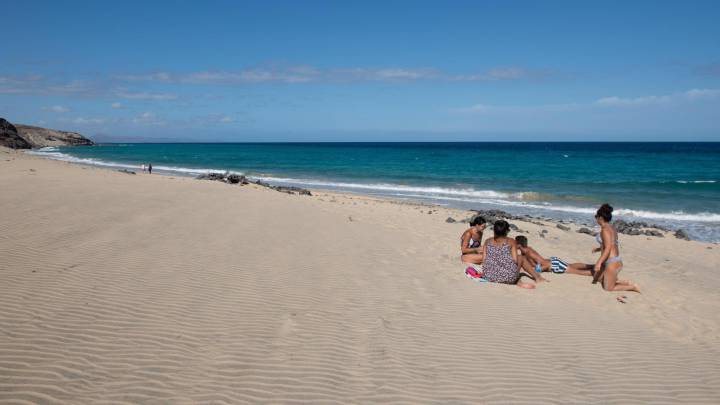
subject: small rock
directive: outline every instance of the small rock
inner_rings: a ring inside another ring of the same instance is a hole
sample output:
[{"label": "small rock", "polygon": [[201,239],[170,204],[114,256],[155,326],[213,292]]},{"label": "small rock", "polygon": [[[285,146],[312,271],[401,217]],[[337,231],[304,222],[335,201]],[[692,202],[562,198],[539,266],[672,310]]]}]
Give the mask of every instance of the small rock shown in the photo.
[{"label": "small rock", "polygon": [[680,229],[674,233],[674,236],[679,239],[688,240],[690,240],[689,236],[684,230]]},{"label": "small rock", "polygon": [[455,223],[457,222],[454,218],[450,217],[448,217],[445,222],[448,223]]},{"label": "small rock", "polygon": [[136,174],[136,172],[125,169],[121,169],[117,171],[123,173],[127,174],[134,175]]},{"label": "small rock", "polygon": [[594,236],[598,233],[586,227],[583,227],[579,229],[578,228],[577,232],[582,234],[586,234]]},{"label": "small rock", "polygon": [[231,174],[226,177],[226,182],[230,184],[240,184],[245,185],[243,184],[248,184],[248,182],[245,176],[236,174]]},{"label": "small rock", "polygon": [[664,237],[663,233],[660,233],[662,232],[655,230],[649,229],[644,231],[644,234],[648,236],[660,237]]},{"label": "small rock", "polygon": [[543,230],[539,233],[543,234],[547,234],[548,232],[548,231],[544,229],[545,230]]},{"label": "small rock", "polygon": [[556,227],[564,231],[570,231],[571,228],[567,226],[561,224],[557,224]]},{"label": "small rock", "polygon": [[639,230],[634,228],[632,228],[623,233],[634,236],[638,235],[640,235],[643,233]]},{"label": "small rock", "polygon": [[196,177],[196,179],[203,180],[226,181],[225,180],[226,174],[214,172],[210,172],[212,173],[208,173],[202,174]]}]

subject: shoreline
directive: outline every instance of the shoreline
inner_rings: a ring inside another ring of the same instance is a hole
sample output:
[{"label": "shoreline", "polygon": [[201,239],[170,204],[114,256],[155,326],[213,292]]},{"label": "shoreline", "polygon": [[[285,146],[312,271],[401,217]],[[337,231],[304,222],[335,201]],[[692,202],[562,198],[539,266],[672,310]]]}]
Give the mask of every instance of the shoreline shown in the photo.
[{"label": "shoreline", "polygon": [[[322,193],[354,196],[392,201],[398,203],[415,204],[419,206],[440,207],[457,211],[465,211],[467,215],[463,219],[473,215],[491,212],[491,216],[511,220],[527,222],[540,221],[560,225],[574,225],[577,229],[572,230],[586,229],[582,233],[595,232],[596,225],[591,221],[583,221],[572,219],[565,219],[521,213],[515,214],[500,208],[474,209],[457,207],[435,202],[427,202],[420,198],[396,196],[378,195],[348,190],[336,190],[293,185],[302,183],[290,183],[279,181],[266,181],[264,177],[257,178],[250,176],[251,182],[266,187],[288,188],[297,190],[308,190],[314,194]],[[618,225],[618,232],[625,235],[632,236],[667,237],[696,241],[709,244],[718,245],[720,241],[710,241],[693,238],[681,227],[674,228],[653,223],[653,221],[639,219],[631,220],[620,219],[612,221]],[[130,164],[121,164],[110,162],[105,165],[58,159],[34,153],[23,152],[24,154],[50,160],[54,160],[79,165],[127,173],[129,171],[142,174],[144,173]],[[155,171],[155,174],[163,176],[177,176],[199,180],[220,180],[218,179],[201,177],[213,174],[237,174],[244,178],[247,176],[228,170],[196,170],[192,173],[173,172],[161,169]],[[454,220],[460,222],[464,221],[449,216]]]}]

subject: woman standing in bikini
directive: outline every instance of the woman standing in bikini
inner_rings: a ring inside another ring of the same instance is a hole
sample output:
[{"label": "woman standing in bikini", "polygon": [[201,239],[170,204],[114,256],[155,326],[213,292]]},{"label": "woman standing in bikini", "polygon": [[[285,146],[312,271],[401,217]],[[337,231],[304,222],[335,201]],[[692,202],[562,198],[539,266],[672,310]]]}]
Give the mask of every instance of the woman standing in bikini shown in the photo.
[{"label": "woman standing in bikini", "polygon": [[486,227],[486,220],[481,215],[477,215],[470,220],[470,227],[461,235],[461,260],[463,263],[478,264],[482,264],[483,258],[482,249],[481,245],[482,241],[483,232]]},{"label": "woman standing in bikini", "polygon": [[634,283],[630,281],[618,279],[618,275],[624,266],[620,254],[618,236],[617,232],[611,224],[613,208],[608,204],[603,204],[597,211],[595,218],[598,224],[601,228],[601,232],[596,238],[601,247],[593,249],[593,252],[602,252],[594,266],[593,285],[601,280],[603,288],[607,291],[629,291],[640,292],[638,286]]}]

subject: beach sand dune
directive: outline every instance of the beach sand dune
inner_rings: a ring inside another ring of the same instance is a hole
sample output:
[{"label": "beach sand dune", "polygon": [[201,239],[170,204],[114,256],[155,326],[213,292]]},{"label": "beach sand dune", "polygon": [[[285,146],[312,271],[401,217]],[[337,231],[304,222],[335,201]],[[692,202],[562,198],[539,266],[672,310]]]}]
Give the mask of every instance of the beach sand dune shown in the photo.
[{"label": "beach sand dune", "polygon": [[[241,187],[182,178],[126,174],[44,160],[2,151],[0,163],[0,403],[146,403],[150,404],[321,403],[720,403],[720,332],[717,266],[720,262],[720,246],[665,238],[623,237],[624,276],[639,282],[646,294],[630,296],[625,306],[584,277],[550,275],[551,282],[531,292],[508,286],[475,283],[465,278],[456,253],[463,224],[445,224],[445,216],[463,214],[442,208],[428,216],[426,207],[355,196],[318,193],[312,197],[294,196],[252,186]],[[592,237],[548,227],[548,237],[538,238],[539,225],[519,223],[540,252],[591,261]]]}]

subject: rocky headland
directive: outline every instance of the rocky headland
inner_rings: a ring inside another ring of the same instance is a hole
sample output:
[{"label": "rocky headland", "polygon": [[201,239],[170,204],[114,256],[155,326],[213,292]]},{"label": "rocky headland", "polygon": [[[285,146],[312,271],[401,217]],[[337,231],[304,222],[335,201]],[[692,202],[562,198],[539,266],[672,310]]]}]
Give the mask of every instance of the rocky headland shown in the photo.
[{"label": "rocky headland", "polygon": [[95,145],[91,140],[76,132],[61,131],[33,126],[19,124],[15,125],[3,118],[0,118],[0,145],[14,149],[26,149],[39,148],[53,146],[66,146]]}]

